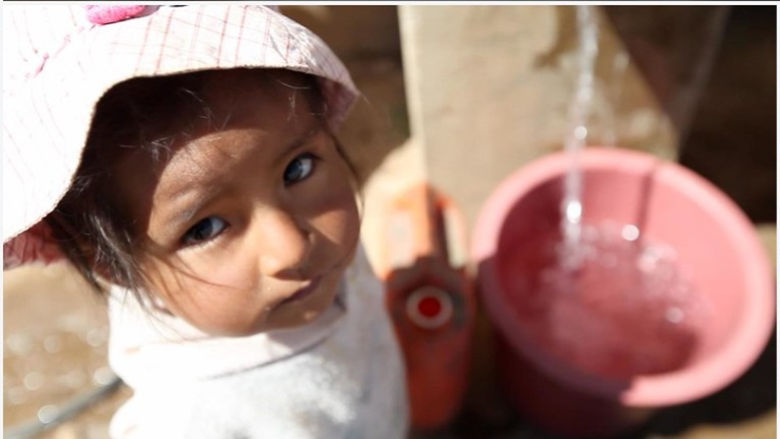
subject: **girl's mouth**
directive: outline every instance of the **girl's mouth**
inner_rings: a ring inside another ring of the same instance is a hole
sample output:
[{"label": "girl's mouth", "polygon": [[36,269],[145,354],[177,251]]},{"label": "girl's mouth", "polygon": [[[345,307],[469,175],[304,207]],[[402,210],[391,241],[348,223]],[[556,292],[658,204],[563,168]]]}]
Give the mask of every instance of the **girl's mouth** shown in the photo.
[{"label": "girl's mouth", "polygon": [[308,285],[298,290],[290,296],[279,303],[279,305],[283,305],[289,303],[299,301],[309,296],[314,293],[317,289],[323,276],[318,276],[310,281]]}]

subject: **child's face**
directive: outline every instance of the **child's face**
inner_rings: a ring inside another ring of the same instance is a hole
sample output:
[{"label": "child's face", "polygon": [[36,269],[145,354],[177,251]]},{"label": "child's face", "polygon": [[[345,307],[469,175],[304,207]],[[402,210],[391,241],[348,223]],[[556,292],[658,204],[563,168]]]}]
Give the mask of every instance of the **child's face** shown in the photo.
[{"label": "child's face", "polygon": [[334,141],[314,115],[304,92],[295,88],[303,85],[299,76],[283,72],[274,74],[275,79],[258,82],[257,75],[239,70],[213,73],[203,93],[211,115],[210,122],[201,122],[189,139],[175,144],[171,159],[157,165],[142,151],[133,151],[115,170],[121,187],[120,200],[123,208],[139,221],[137,232],[148,240],[155,256],[144,256],[140,263],[149,280],[149,288],[163,301],[170,311],[210,334],[247,335],[274,328],[290,327],[308,323],[333,303],[342,274],[352,258],[359,237],[359,218],[348,167],[335,148]]}]

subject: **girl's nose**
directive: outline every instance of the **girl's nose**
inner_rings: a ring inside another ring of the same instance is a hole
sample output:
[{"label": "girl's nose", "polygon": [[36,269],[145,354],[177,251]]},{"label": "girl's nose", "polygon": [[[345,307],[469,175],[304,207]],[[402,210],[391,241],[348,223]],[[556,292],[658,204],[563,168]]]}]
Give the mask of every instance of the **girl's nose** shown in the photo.
[{"label": "girl's nose", "polygon": [[312,244],[312,233],[291,214],[279,209],[264,210],[258,217],[257,227],[259,231],[258,240],[260,270],[263,275],[281,278],[297,278],[305,275]]}]

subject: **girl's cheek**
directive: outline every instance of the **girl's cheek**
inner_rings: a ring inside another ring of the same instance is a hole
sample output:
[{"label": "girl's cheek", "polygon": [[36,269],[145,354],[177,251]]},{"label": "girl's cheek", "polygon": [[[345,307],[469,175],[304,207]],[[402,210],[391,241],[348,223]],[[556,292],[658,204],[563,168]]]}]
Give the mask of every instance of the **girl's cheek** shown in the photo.
[{"label": "girl's cheek", "polygon": [[324,213],[337,211],[351,214],[357,211],[354,189],[350,183],[349,176],[349,171],[345,164],[340,163],[336,166],[329,167],[324,173],[323,178],[310,186],[311,190],[308,197],[309,211]]},{"label": "girl's cheek", "polygon": [[156,283],[161,296],[172,312],[206,330],[219,332],[234,325],[242,326],[245,315],[262,307],[261,299],[256,293],[258,284],[251,267],[246,264],[241,265],[241,258],[232,258],[217,266],[202,265],[197,262],[190,262],[189,272],[174,270],[169,271]]},{"label": "girl's cheek", "polygon": [[193,255],[187,263],[194,275],[188,280],[195,285],[205,284],[216,287],[239,288],[243,289],[252,288],[257,284],[257,265],[252,246],[241,242],[243,236],[231,238],[231,242],[223,247],[209,249],[201,255]]},{"label": "girl's cheek", "polygon": [[[359,232],[359,219],[356,201],[354,196],[351,191],[346,188],[339,188],[342,190],[334,190],[317,198],[318,205],[312,214],[311,221],[323,236],[330,242],[342,246],[351,244],[353,240],[353,235]],[[336,189],[332,184],[330,187]]]}]

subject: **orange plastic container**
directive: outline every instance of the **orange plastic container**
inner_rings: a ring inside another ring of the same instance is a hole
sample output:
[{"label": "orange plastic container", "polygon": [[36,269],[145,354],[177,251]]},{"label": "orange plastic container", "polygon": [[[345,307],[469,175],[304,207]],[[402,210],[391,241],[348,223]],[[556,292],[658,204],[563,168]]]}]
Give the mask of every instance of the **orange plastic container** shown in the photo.
[{"label": "orange plastic container", "polygon": [[457,414],[461,406],[467,385],[471,339],[475,314],[475,296],[465,268],[467,248],[463,221],[452,201],[423,182],[400,194],[392,204],[385,226],[385,245],[378,271],[386,286],[386,301],[405,360],[412,426],[421,430],[434,430],[446,426]]}]

